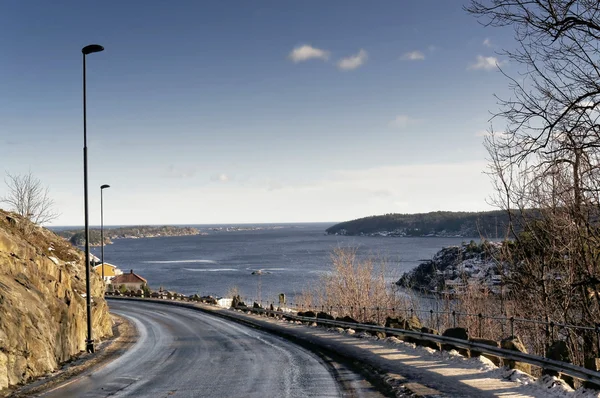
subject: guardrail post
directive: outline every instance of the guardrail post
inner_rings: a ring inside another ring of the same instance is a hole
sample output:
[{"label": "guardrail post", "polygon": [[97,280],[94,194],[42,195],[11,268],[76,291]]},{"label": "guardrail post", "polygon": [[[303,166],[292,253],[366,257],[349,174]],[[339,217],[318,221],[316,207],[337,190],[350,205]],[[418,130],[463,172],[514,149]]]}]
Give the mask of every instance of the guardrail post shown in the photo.
[{"label": "guardrail post", "polygon": [[324,312],[324,305],[322,305],[321,308],[321,312]]},{"label": "guardrail post", "polygon": [[366,322],[366,307],[363,307],[363,322]]},{"label": "guardrail post", "polygon": [[482,331],[482,320],[483,316],[480,312],[478,315],[478,321],[479,337],[482,338],[483,338]]},{"label": "guardrail post", "polygon": [[332,316],[333,316],[332,307],[331,305],[329,308],[329,315]]},{"label": "guardrail post", "polygon": [[433,328],[434,328],[433,315],[433,309],[430,309],[430,327]]},{"label": "guardrail post", "polygon": [[393,307],[392,310],[392,317],[395,318],[396,317],[395,312],[395,307]]},{"label": "guardrail post", "polygon": [[453,327],[456,328],[456,314],[455,310],[452,311],[453,321]]},{"label": "guardrail post", "polygon": [[514,337],[514,318],[512,315],[510,318],[510,323],[511,337]]},{"label": "guardrail post", "polygon": [[351,317],[354,316],[353,310],[353,306],[350,306],[350,311],[351,309],[350,314]]},{"label": "guardrail post", "polygon": [[377,323],[379,326],[380,322],[380,308],[378,307],[376,307],[377,313]]}]

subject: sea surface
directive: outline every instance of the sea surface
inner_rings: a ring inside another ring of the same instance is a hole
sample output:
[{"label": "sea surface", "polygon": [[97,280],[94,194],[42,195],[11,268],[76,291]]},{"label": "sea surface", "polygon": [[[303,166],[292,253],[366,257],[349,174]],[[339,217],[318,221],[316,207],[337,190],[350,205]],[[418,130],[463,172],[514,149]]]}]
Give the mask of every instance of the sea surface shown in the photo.
[{"label": "sea surface", "polygon": [[[331,271],[331,252],[337,248],[356,248],[360,258],[373,257],[380,261],[385,261],[386,278],[390,284],[397,280],[402,274],[418,265],[422,260],[429,259],[443,247],[460,244],[469,239],[465,238],[411,237],[357,237],[326,235],[324,230],[332,224],[316,223],[306,224],[269,224],[253,225],[259,230],[232,231],[223,225],[194,225],[207,235],[129,239],[116,239],[113,244],[106,245],[104,251],[104,261],[115,265],[125,272],[133,271],[146,279],[152,289],[162,288],[188,295],[192,294],[224,296],[235,286],[245,299],[276,300],[279,293],[285,293],[290,299],[318,283],[322,275]],[[100,258],[100,247],[93,247],[90,251]],[[262,275],[253,275],[252,271],[262,270]]]}]

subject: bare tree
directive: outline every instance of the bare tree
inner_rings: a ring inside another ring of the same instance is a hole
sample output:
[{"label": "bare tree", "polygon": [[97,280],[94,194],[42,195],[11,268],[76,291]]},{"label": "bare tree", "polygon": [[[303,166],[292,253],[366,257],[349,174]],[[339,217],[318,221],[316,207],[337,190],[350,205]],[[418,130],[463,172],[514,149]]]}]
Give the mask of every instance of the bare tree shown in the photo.
[{"label": "bare tree", "polygon": [[44,186],[38,178],[34,177],[32,173],[28,172],[27,174],[20,175],[16,175],[8,173],[5,182],[9,192],[4,197],[0,198],[0,202],[6,203],[10,210],[28,219],[38,225],[43,225],[57,218],[58,214],[53,210],[54,202],[49,195],[49,188]]},{"label": "bare tree", "polygon": [[[515,77],[507,76],[513,96],[508,99],[498,98],[500,109],[492,119],[505,121],[504,132],[492,134],[485,141],[491,157],[490,169],[498,193],[496,203],[508,212],[514,224],[511,230],[514,242],[506,246],[505,255],[512,266],[505,278],[514,303],[523,303],[514,309],[524,316],[536,314],[558,322],[594,325],[600,317],[600,231],[598,225],[600,213],[600,76],[600,3],[596,0],[473,0],[466,9],[487,26],[513,28],[517,47],[502,52],[520,72]],[[575,356],[594,355],[593,336],[567,336],[572,343],[570,347]]]}]

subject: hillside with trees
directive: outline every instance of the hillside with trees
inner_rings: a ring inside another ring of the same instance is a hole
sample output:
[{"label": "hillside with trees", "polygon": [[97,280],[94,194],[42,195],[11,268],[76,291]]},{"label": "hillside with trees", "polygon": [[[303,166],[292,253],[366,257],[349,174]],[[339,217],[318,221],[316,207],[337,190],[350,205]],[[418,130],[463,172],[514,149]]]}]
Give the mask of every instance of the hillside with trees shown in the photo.
[{"label": "hillside with trees", "polygon": [[506,211],[471,212],[460,212],[438,211],[429,213],[409,214],[388,214],[377,216],[372,216],[344,222],[334,225],[326,230],[327,234],[350,235],[419,236],[449,236],[472,237],[501,238],[505,236],[508,224],[508,216]]},{"label": "hillside with trees", "polygon": [[[146,238],[170,236],[176,236],[199,235],[200,231],[196,228],[192,227],[164,226],[133,226],[129,227],[109,228],[104,228],[104,236],[105,244],[110,244],[115,239],[127,239]],[[55,232],[60,236],[68,240],[75,246],[83,246],[85,237],[83,228],[74,230],[64,230]],[[101,234],[99,229],[89,229],[90,245],[100,245],[101,241]]]}]

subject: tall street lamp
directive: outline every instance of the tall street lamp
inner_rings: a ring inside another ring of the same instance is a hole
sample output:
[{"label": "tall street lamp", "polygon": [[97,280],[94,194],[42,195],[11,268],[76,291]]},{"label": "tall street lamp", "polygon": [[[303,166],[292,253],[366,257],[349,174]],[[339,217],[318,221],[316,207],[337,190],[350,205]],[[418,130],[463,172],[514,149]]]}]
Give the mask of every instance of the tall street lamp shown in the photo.
[{"label": "tall street lamp", "polygon": [[104,269],[104,247],[103,226],[103,190],[107,188],[110,188],[110,185],[105,184],[100,187],[101,191],[101,259],[102,277],[103,283],[105,278]]},{"label": "tall street lamp", "polygon": [[94,352],[94,343],[92,337],[91,297],[90,290],[90,260],[89,237],[89,220],[88,197],[87,143],[86,96],[86,55],[103,51],[104,49],[101,45],[93,44],[82,48],[83,60],[83,121],[84,143],[83,151],[84,171],[84,202],[85,224],[85,240],[86,292],[87,318],[87,331],[86,350],[89,354]]}]

